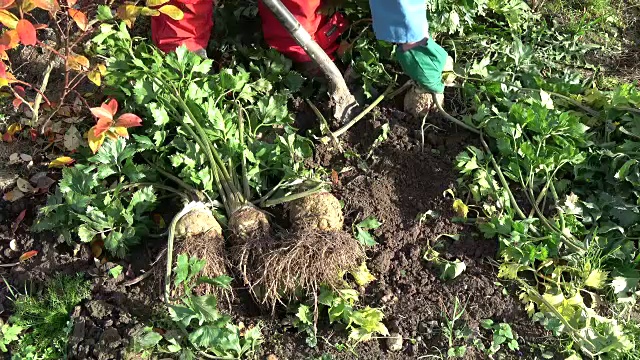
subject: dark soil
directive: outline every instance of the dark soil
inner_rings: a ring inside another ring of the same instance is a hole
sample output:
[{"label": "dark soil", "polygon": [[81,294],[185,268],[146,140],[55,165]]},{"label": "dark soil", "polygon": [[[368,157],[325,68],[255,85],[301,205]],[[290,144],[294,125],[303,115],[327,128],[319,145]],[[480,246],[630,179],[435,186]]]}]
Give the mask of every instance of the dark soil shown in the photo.
[{"label": "dark soil", "polygon": [[[400,334],[404,339],[401,352],[389,352],[386,339],[379,338],[357,345],[352,352],[336,350],[346,341],[346,332],[338,326],[330,326],[324,318],[320,318],[318,347],[312,349],[305,344],[305,337],[290,326],[290,319],[282,313],[261,312],[241,290],[232,308],[231,314],[247,325],[262,323],[265,341],[257,357],[261,359],[273,354],[279,359],[299,359],[316,358],[329,353],[335,359],[362,359],[415,359],[425,355],[447,354],[448,344],[441,332],[444,313],[451,312],[456,298],[467,307],[463,320],[479,336],[490,336],[478,330],[479,320],[486,319],[509,323],[520,337],[521,353],[509,353],[510,358],[533,358],[529,344],[538,344],[546,332],[531,323],[512,286],[498,282],[496,269],[490,264],[490,259],[496,256],[497,244],[478,235],[472,226],[453,223],[452,197],[442,192],[455,188],[457,175],[454,166],[455,156],[475,139],[471,136],[435,119],[436,125],[444,130],[427,134],[425,148],[421,151],[418,121],[388,104],[352,129],[345,137],[348,152],[361,157],[339,155],[325,146],[317,146],[316,163],[342,172],[333,192],[345,203],[346,228],[368,216],[374,216],[384,224],[374,232],[379,245],[367,250],[369,268],[378,279],[361,291],[362,306],[381,307],[385,314],[385,323],[391,332]],[[96,262],[88,246],[71,247],[57,241],[53,235],[34,235],[27,230],[45,196],[11,204],[0,201],[0,211],[4,216],[0,230],[1,264],[12,263],[23,251],[38,250],[38,256],[16,266],[0,268],[0,275],[20,290],[26,284],[37,284],[48,277],[60,273],[84,273],[93,284],[92,299],[81,304],[73,311],[74,325],[70,339],[70,353],[72,359],[122,359],[134,333],[162,311],[157,280],[148,279],[127,288],[122,283],[139,275],[155,257],[164,240],[152,241],[136,249],[136,253],[119,263],[125,268],[115,280],[105,271],[117,264]],[[447,282],[440,280],[438,269],[422,258],[428,245],[435,247],[448,260],[458,259],[465,262],[467,270],[457,278]],[[365,160],[385,121],[390,125],[389,137]],[[7,298],[7,285],[2,283],[0,296],[5,311],[0,315],[5,321],[11,311],[11,303]],[[14,235],[10,232],[12,220],[26,207],[27,216]],[[466,359],[480,359],[486,357],[469,346]],[[12,238],[17,240],[19,251],[6,250]],[[428,211],[435,216],[419,221],[418,216]],[[460,234],[456,242],[443,234]]]}]

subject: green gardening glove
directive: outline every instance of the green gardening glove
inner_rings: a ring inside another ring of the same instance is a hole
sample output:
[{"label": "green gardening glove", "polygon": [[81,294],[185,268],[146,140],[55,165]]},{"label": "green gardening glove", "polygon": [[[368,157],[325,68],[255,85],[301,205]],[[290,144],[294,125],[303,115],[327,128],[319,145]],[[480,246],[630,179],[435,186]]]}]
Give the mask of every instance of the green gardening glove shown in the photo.
[{"label": "green gardening glove", "polygon": [[432,39],[428,39],[426,45],[421,45],[405,51],[399,45],[395,54],[396,58],[407,75],[424,88],[435,93],[444,93],[444,84],[442,81],[442,74],[448,56],[447,52]]}]

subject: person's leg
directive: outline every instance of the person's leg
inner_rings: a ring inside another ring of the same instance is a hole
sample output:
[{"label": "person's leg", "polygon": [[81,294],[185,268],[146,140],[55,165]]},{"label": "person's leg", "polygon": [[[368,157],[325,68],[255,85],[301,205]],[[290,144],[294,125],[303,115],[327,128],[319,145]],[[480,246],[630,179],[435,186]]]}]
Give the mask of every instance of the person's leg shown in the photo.
[{"label": "person's leg", "polygon": [[169,52],[175,50],[178,46],[185,45],[190,51],[205,52],[210,37],[213,26],[213,16],[214,0],[171,0],[168,4],[174,5],[178,7],[183,11],[184,15],[183,20],[173,20],[169,16],[162,14],[162,15],[151,18],[152,39],[155,45],[159,47],[162,51]]},{"label": "person's leg", "polygon": [[[331,56],[337,50],[338,46],[337,39],[344,32],[348,25],[346,20],[338,13],[330,17],[318,13],[323,0],[282,0],[282,2],[293,15],[310,34],[315,41]],[[260,0],[259,5],[259,11],[262,21],[263,33],[266,41],[270,46],[297,62],[307,62],[311,60],[304,51],[291,36],[285,28],[276,18],[266,6]]]}]

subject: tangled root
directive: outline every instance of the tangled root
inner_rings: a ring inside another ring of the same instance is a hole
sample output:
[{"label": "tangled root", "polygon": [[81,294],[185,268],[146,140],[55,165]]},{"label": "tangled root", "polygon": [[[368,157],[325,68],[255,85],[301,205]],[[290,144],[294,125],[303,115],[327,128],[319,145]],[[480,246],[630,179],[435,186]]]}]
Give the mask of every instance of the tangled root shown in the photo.
[{"label": "tangled root", "polygon": [[343,273],[357,269],[366,256],[359,242],[346,232],[340,231],[322,231],[315,229],[299,229],[286,235],[273,250],[264,256],[256,282],[260,287],[263,303],[273,306],[284,298],[294,298],[301,295],[299,291],[316,292],[321,284],[336,288],[343,284]]},{"label": "tangled root", "polygon": [[232,246],[233,247],[254,241],[254,239],[262,237],[270,233],[271,229],[268,218],[264,212],[252,206],[246,206],[234,212],[231,216],[228,223],[228,227],[231,233],[229,239]]},{"label": "tangled root", "polygon": [[316,229],[320,231],[338,231],[342,229],[344,222],[344,218],[339,200],[329,192],[320,192],[294,201],[289,204],[289,218],[295,229],[308,228]]}]

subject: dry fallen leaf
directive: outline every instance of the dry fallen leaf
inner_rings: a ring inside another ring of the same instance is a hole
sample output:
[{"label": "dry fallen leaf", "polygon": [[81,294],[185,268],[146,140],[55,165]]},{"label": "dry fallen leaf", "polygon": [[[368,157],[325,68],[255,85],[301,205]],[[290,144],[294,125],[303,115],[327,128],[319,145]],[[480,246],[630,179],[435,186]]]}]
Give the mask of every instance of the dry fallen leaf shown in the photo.
[{"label": "dry fallen leaf", "polygon": [[36,191],[36,190],[27,180],[20,178],[18,178],[16,182],[17,188],[24,193],[32,193]]},{"label": "dry fallen leaf", "polygon": [[5,201],[14,202],[20,199],[24,196],[23,192],[16,188],[11,191],[8,192],[3,195],[3,198]]},{"label": "dry fallen leaf", "polygon": [[19,155],[21,160],[25,162],[29,162],[33,160],[32,156],[27,154],[22,153],[22,154]]},{"label": "dry fallen leaf", "polygon": [[20,256],[19,261],[22,262],[38,254],[38,251],[34,250],[26,252]]},{"label": "dry fallen leaf", "polygon": [[20,154],[16,153],[12,153],[9,157],[9,165],[13,165],[18,163],[21,161],[20,156]]}]

